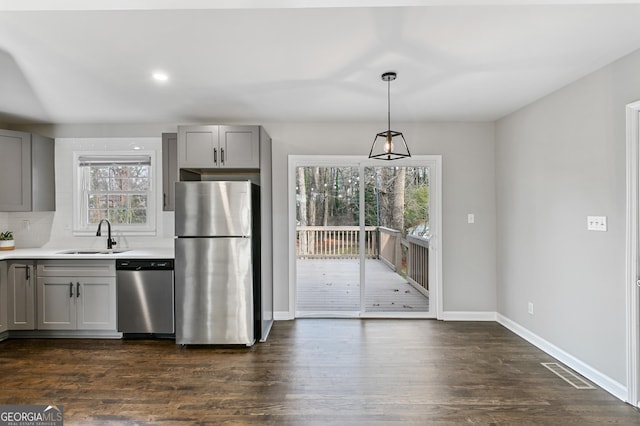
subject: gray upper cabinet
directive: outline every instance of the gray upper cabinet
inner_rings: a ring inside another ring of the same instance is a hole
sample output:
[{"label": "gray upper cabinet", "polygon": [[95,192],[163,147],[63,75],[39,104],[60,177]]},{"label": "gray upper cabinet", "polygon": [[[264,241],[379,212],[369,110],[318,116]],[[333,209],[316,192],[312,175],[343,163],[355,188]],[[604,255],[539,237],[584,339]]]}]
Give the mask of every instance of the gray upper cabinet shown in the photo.
[{"label": "gray upper cabinet", "polygon": [[178,181],[177,150],[177,133],[162,133],[162,147],[163,169],[163,211],[174,211],[174,192],[175,182]]},{"label": "gray upper cabinet", "polygon": [[207,125],[205,126],[178,126],[178,168],[209,169],[216,168],[239,169],[260,169],[260,126],[227,126]]},{"label": "gray upper cabinet", "polygon": [[221,154],[221,167],[243,169],[258,169],[260,166],[260,134],[258,126],[219,126],[219,135]]},{"label": "gray upper cabinet", "polygon": [[178,126],[178,168],[207,168],[218,167],[219,153],[218,126]]},{"label": "gray upper cabinet", "polygon": [[54,165],[55,159],[54,140],[30,133],[5,130],[0,130],[0,211],[8,212],[17,211],[55,211],[55,170]]}]

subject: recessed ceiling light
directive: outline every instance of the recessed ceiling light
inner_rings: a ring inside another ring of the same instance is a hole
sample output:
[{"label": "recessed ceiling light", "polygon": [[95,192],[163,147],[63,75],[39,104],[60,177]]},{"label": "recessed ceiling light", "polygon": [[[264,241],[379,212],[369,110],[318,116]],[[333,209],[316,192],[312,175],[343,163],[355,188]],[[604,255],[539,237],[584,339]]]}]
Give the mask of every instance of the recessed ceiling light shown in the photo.
[{"label": "recessed ceiling light", "polygon": [[158,81],[159,82],[163,82],[167,81],[169,77],[168,76],[166,73],[162,72],[154,72],[152,76],[153,76],[154,80]]}]

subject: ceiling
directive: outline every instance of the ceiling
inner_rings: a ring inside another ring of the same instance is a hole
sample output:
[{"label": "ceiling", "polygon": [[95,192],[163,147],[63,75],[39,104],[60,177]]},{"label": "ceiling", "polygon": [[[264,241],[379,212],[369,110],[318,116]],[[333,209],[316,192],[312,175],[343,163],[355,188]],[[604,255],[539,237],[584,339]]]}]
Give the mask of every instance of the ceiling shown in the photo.
[{"label": "ceiling", "polygon": [[[636,1],[542,1],[488,1],[298,0],[127,0],[14,0],[0,0],[0,123],[186,123],[216,121],[288,122],[311,121],[387,121],[387,84],[379,78],[384,71],[397,71],[398,79],[390,84],[392,121],[491,121],[503,116],[635,50],[640,48],[640,4]],[[159,69],[169,74],[169,80],[160,84],[150,77]]]}]

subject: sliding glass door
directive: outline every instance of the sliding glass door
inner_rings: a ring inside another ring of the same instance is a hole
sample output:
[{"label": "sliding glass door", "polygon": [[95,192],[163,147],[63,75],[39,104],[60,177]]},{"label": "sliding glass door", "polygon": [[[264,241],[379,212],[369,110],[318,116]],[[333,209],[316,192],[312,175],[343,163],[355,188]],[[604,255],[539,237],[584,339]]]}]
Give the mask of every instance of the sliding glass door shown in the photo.
[{"label": "sliding glass door", "polygon": [[359,169],[355,166],[302,166],[296,168],[296,267],[297,275],[296,310],[305,316],[346,315],[357,315],[360,310],[360,256],[359,227],[360,208],[359,197]]},{"label": "sliding glass door", "polygon": [[428,280],[428,248],[430,237],[429,167],[421,166],[399,166],[384,165],[364,167],[365,189],[365,202],[364,209],[365,229],[375,230],[377,241],[377,249],[374,256],[365,261],[364,300],[364,311],[383,313],[429,313],[430,307]]},{"label": "sliding glass door", "polygon": [[294,270],[295,317],[435,317],[434,280],[437,276],[430,254],[438,217],[434,206],[432,170],[435,162],[422,159],[387,162],[357,158],[316,156],[295,157],[290,159],[290,180],[295,192],[290,191],[290,201],[295,239]]}]

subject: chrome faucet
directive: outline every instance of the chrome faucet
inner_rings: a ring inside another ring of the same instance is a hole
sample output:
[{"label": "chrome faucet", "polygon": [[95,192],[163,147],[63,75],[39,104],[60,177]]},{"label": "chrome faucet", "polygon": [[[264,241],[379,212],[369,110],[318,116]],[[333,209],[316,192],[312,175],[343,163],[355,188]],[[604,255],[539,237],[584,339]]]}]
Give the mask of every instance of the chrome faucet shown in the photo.
[{"label": "chrome faucet", "polygon": [[106,219],[103,219],[99,222],[97,231],[95,236],[101,236],[101,226],[103,222],[106,222],[108,230],[107,243],[107,248],[108,250],[112,250],[113,246],[117,244],[115,240],[113,239],[112,238],[111,230],[111,226],[110,222]]}]

